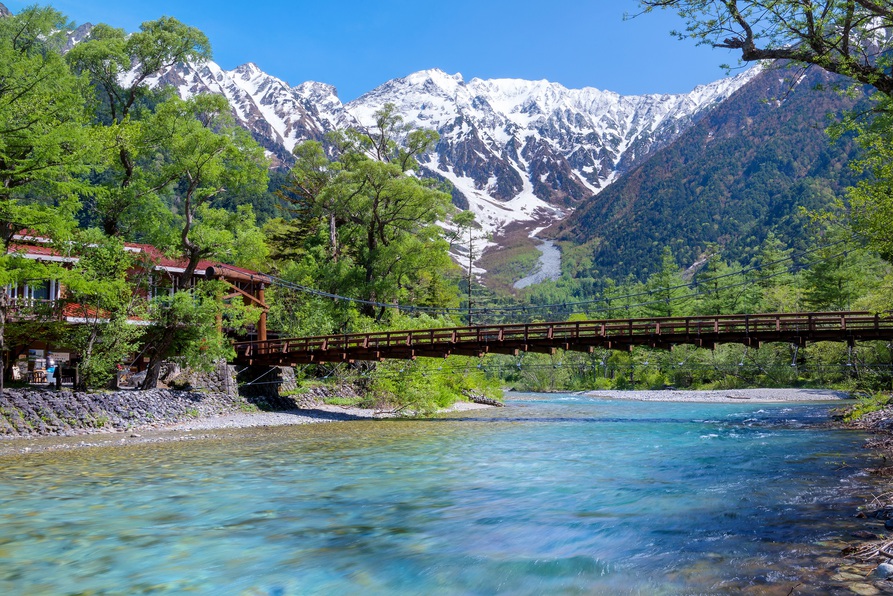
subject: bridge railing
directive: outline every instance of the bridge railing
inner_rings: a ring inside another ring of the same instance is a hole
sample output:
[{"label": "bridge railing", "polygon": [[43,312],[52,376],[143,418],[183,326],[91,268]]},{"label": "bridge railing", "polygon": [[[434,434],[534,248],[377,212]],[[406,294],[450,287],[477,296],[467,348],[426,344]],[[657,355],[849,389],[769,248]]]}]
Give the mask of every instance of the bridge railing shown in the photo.
[{"label": "bridge railing", "polygon": [[592,344],[604,341],[653,339],[679,343],[701,337],[720,339],[724,337],[786,337],[802,334],[816,336],[824,332],[835,333],[885,329],[893,329],[893,318],[862,311],[853,312],[797,313],[772,313],[741,315],[719,315],[532,323],[393,331],[276,339],[259,342],[242,342],[235,345],[240,355],[257,356],[297,353],[330,352],[354,353],[395,351],[405,348],[421,349],[430,348],[447,350],[450,346],[481,346],[499,344],[522,346],[533,344]]}]

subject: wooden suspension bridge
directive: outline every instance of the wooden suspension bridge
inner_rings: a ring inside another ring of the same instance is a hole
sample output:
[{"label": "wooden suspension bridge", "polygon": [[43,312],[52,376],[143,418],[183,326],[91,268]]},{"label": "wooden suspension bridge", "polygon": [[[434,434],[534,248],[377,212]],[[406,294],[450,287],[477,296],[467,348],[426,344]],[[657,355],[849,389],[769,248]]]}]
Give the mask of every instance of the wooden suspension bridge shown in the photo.
[{"label": "wooden suspension bridge", "polygon": [[685,344],[711,349],[722,343],[738,343],[757,348],[764,342],[788,342],[803,346],[808,342],[826,341],[847,342],[874,340],[893,340],[893,313],[877,314],[866,312],[808,312],[682,317],[618,319],[495,325],[375,332],[296,338],[287,338],[235,343],[237,363],[249,365],[292,365],[330,362],[379,361],[386,359],[415,359],[419,357],[447,357],[451,355],[482,357],[488,354],[518,355],[522,352],[555,353],[558,349],[591,353],[597,348],[628,351],[637,346],[666,349]]}]

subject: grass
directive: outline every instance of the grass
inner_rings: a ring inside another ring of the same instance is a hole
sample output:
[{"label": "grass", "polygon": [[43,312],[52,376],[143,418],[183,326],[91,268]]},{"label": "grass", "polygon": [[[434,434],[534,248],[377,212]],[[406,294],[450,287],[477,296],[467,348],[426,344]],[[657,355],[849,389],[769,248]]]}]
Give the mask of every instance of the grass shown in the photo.
[{"label": "grass", "polygon": [[280,395],[284,397],[292,397],[299,396],[304,394],[308,392],[308,387],[303,386],[299,386],[292,389],[286,390],[281,392]]},{"label": "grass", "polygon": [[243,412],[248,413],[257,412],[261,409],[255,404],[253,404],[242,398],[240,398],[238,405],[240,411]]},{"label": "grass", "polygon": [[847,408],[843,413],[843,420],[847,422],[852,422],[860,419],[866,414],[880,410],[889,405],[893,402],[893,395],[880,393],[865,397],[860,397],[856,404]]},{"label": "grass", "polygon": [[361,403],[363,402],[363,398],[354,397],[350,398],[342,397],[331,397],[324,400],[324,403],[331,405],[346,406],[354,406],[361,407]]}]

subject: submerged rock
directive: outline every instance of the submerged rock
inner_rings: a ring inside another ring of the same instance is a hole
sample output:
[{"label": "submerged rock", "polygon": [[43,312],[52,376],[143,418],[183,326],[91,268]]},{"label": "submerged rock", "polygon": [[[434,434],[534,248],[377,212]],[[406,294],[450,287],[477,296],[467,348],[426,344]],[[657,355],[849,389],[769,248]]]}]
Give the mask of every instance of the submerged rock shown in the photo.
[{"label": "submerged rock", "polygon": [[873,570],[872,575],[873,577],[881,579],[888,579],[893,577],[893,564],[887,563],[882,563]]},{"label": "submerged rock", "polygon": [[874,596],[882,593],[881,591],[873,585],[865,583],[857,583],[849,586],[848,587],[850,591],[860,596]]}]

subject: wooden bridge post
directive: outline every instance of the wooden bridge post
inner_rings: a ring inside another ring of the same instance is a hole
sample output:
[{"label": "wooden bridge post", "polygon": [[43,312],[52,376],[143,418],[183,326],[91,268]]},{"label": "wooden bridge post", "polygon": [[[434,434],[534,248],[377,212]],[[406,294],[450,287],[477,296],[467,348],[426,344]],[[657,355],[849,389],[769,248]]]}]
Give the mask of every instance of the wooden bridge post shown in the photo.
[{"label": "wooden bridge post", "polygon": [[[258,341],[267,341],[267,310],[265,308],[261,310],[257,328],[258,336]],[[265,304],[265,290],[263,282],[258,287],[258,299],[260,303]]]}]

